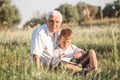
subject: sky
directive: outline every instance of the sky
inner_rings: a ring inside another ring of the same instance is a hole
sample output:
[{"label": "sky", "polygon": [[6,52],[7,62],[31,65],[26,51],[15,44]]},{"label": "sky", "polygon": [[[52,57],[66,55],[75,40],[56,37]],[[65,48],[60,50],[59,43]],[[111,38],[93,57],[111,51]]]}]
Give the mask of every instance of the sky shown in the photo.
[{"label": "sky", "polygon": [[44,13],[46,13],[50,11],[50,10],[54,10],[54,9],[59,7],[60,5],[66,3],[74,5],[73,6],[77,4],[79,2],[84,2],[89,4],[98,6],[102,6],[102,8],[106,5],[104,4],[111,3],[116,0],[10,0],[12,1],[12,5],[14,5],[19,9],[21,18],[22,19],[20,24],[17,26],[20,28],[22,28],[23,25],[32,18],[33,18],[33,17],[37,11],[38,13],[39,11],[40,16],[41,15]]}]

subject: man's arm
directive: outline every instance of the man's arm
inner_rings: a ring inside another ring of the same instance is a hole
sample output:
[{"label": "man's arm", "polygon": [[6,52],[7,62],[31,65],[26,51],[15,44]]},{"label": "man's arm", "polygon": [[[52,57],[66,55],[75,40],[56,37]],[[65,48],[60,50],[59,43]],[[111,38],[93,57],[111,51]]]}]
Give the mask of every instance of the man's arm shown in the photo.
[{"label": "man's arm", "polygon": [[38,55],[34,54],[33,55],[33,59],[35,64],[36,70],[39,70],[40,68],[40,59]]}]

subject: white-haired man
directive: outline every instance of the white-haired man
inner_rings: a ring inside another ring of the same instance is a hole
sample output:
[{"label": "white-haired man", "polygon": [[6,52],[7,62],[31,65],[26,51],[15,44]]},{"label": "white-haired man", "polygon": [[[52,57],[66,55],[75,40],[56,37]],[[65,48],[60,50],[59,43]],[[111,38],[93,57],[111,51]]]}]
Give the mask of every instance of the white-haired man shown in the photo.
[{"label": "white-haired man", "polygon": [[46,23],[42,25],[35,30],[32,35],[30,46],[30,57],[31,63],[35,63],[35,66],[38,71],[40,68],[40,63],[47,64],[49,64],[53,55],[53,51],[57,44],[57,38],[59,34],[59,29],[61,25],[62,21],[62,16],[60,12],[58,11],[54,10],[50,12],[45,16],[46,22]]}]

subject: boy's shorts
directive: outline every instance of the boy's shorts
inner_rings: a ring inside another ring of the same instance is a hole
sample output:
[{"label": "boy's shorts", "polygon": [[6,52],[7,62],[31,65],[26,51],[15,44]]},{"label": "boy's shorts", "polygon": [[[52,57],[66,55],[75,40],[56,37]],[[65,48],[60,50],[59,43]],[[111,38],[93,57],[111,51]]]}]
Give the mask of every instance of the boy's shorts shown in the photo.
[{"label": "boy's shorts", "polygon": [[87,68],[89,66],[90,60],[89,55],[89,51],[87,52],[86,53],[82,58],[76,59],[76,63],[79,64],[83,65],[82,66],[82,68]]}]

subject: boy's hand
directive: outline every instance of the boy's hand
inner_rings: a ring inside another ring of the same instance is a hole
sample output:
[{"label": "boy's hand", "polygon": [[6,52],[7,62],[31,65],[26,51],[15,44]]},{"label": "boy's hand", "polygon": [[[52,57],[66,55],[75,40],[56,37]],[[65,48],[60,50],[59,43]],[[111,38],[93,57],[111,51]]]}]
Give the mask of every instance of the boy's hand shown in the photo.
[{"label": "boy's hand", "polygon": [[82,57],[83,55],[83,53],[82,52],[78,52],[74,54],[73,57],[74,58],[76,59]]}]

